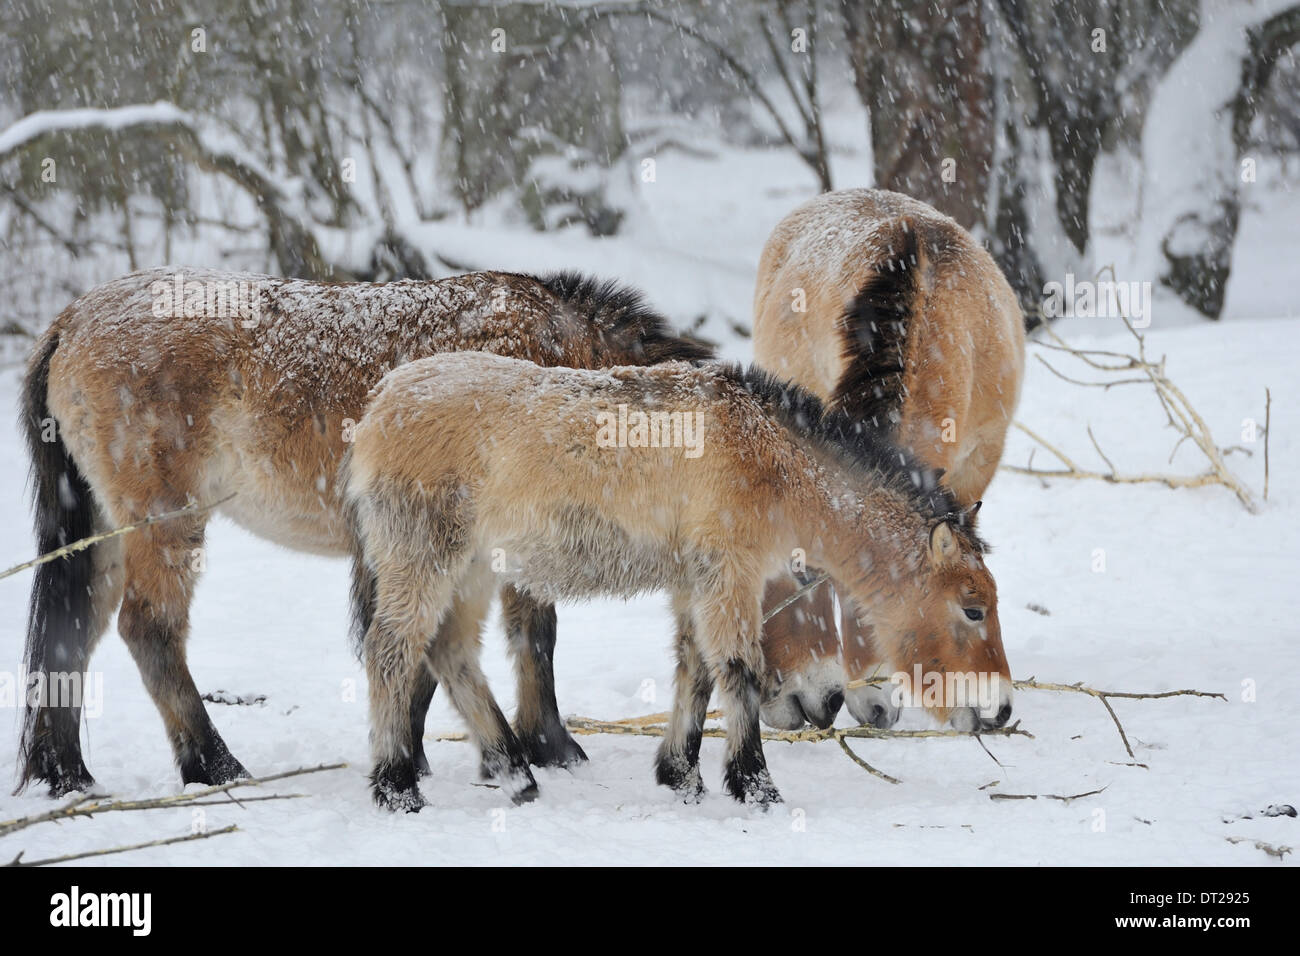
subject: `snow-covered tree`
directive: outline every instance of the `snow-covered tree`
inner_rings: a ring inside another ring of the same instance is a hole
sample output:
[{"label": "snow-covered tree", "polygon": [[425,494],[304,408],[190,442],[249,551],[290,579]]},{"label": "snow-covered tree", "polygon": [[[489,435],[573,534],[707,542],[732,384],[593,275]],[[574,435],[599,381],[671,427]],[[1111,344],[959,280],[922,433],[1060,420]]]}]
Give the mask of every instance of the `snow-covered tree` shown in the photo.
[{"label": "snow-covered tree", "polygon": [[1159,85],[1147,116],[1142,137],[1144,179],[1142,210],[1141,253],[1144,261],[1152,264],[1160,280],[1198,311],[1215,319],[1221,314],[1240,214],[1242,191],[1254,181],[1257,158],[1248,155],[1252,124],[1279,57],[1300,41],[1300,5],[1288,0],[1202,0],[1199,32]]}]

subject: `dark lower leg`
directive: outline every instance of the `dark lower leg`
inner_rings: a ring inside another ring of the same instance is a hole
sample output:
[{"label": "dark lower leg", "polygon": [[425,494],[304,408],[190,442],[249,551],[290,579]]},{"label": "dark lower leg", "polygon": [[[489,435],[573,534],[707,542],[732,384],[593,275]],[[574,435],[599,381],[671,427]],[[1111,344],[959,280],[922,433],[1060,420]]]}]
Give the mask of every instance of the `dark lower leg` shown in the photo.
[{"label": "dark lower leg", "polygon": [[184,647],[185,625],[160,613],[149,601],[129,596],[121,609],[119,628],[136,663],[146,687],[163,717],[169,739],[184,783],[219,784],[250,775],[237,759],[232,755],[209,718],[185,660]]},{"label": "dark lower leg", "polygon": [[762,807],[782,800],[768,773],[763,752],[759,721],[760,690],[757,675],[746,663],[733,659],[721,667],[719,682],[728,724],[728,752],[724,776],[726,788],[737,800],[754,803]]},{"label": "dark lower leg", "polygon": [[[121,544],[117,539],[98,543],[88,553],[38,568],[34,576],[28,634],[26,706],[19,751],[20,789],[37,780],[47,785],[50,796],[59,797],[73,791],[89,791],[95,783],[82,758],[79,735],[82,706],[91,690],[87,668],[94,648],[120,602],[122,593]],[[105,525],[96,512],[95,530],[102,531]]]},{"label": "dark lower leg", "polygon": [[369,691],[370,732],[373,767],[371,775],[372,797],[380,808],[415,812],[425,805],[418,787],[419,772],[415,756],[415,741],[413,734],[414,690],[418,674],[427,673],[427,667],[419,650],[422,641],[412,635],[415,627],[392,625],[378,614],[370,623],[363,641]]},{"label": "dark lower leg", "polygon": [[677,664],[674,681],[674,702],[668,729],[658,751],[656,762],[656,782],[671,788],[686,800],[698,800],[705,791],[699,768],[699,756],[708,704],[713,688],[712,679],[695,643],[692,627],[688,615],[678,615]]},{"label": "dark lower leg", "polygon": [[79,729],[87,677],[86,670],[89,654],[89,643],[79,629],[70,629],[58,640],[45,647],[45,659],[31,662],[31,672],[24,687],[28,697],[20,752],[23,784],[35,780],[46,782],[50,796],[59,797],[74,791],[89,791],[95,782],[84,763],[80,746]]},{"label": "dark lower leg", "polygon": [[421,662],[412,690],[410,711],[411,715],[412,753],[418,777],[430,776],[431,772],[423,744],[427,713],[437,688],[437,682],[430,671],[427,663]]},{"label": "dark lower leg", "polygon": [[[50,796],[59,797],[74,791],[90,791],[95,781],[83,762],[79,738],[81,706],[48,705],[47,690],[41,689],[29,692],[42,694],[42,702],[33,708],[29,702],[24,724],[22,778],[24,784],[31,781],[45,781]],[[41,673],[39,677],[31,678],[40,681],[46,689],[53,683],[48,673]]]},{"label": "dark lower leg", "polygon": [[553,660],[556,637],[556,613],[553,605],[539,603],[508,585],[501,593],[503,613],[508,643],[516,668],[518,696],[515,730],[532,764],[539,766],[566,766],[587,760],[585,753],[568,731],[560,714],[555,694]]},{"label": "dark lower leg", "polygon": [[471,736],[479,746],[482,760],[482,771],[485,778],[497,782],[515,804],[530,802],[537,797],[538,788],[529,768],[529,760],[527,752],[492,696],[485,679],[473,662],[461,661],[451,665],[449,670],[442,670],[444,687],[453,705],[468,724]]}]

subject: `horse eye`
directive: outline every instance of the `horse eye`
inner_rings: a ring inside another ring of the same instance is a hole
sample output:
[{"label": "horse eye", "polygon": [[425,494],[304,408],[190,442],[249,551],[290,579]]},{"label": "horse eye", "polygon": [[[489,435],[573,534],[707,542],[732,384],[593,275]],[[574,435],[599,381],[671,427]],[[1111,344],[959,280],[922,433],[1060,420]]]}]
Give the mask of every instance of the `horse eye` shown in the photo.
[{"label": "horse eye", "polygon": [[976,608],[965,608],[964,611],[966,617],[973,622],[978,622],[984,620],[985,614],[983,610]]}]

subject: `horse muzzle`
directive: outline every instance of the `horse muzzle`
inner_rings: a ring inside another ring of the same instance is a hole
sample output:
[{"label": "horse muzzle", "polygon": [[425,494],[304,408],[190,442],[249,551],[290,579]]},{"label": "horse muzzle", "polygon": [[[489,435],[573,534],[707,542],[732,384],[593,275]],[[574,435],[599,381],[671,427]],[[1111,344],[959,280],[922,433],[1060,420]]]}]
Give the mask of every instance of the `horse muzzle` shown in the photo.
[{"label": "horse muzzle", "polygon": [[762,705],[760,711],[763,722],[779,730],[798,730],[810,724],[820,729],[829,728],[834,722],[844,702],[844,694],[841,689],[835,688],[820,694],[806,691],[779,694],[776,698]]}]

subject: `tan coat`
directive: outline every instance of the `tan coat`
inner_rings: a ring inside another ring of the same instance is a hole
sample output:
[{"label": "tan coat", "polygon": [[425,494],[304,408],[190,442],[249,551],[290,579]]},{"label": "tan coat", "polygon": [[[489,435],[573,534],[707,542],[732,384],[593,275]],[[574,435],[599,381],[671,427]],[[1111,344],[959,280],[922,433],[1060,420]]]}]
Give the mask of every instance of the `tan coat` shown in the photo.
[{"label": "tan coat", "polygon": [[[372,580],[356,590],[376,602],[365,644],[371,685],[376,797],[384,805],[415,809],[408,763],[407,685],[420,666],[423,640],[437,630],[430,661],[485,751],[485,764],[502,768],[504,786],[519,800],[536,792],[476,666],[479,601],[502,578],[542,601],[667,589],[686,625],[672,726],[658,765],[661,782],[698,792],[698,733],[709,694],[700,691],[700,666],[719,684],[729,721],[728,789],[739,798],[768,802],[776,796],[763,767],[756,726],[764,672],[760,618],[764,582],[785,566],[791,549],[801,548],[869,612],[877,637],[897,654],[913,648],[949,668],[975,660],[982,669],[1002,673],[995,586],[982,561],[979,542],[961,526],[953,500],[897,448],[859,435],[843,412],[824,415],[819,402],[802,390],[732,366],[667,365],[594,371],[550,369],[486,354],[460,353],[409,363],[386,377],[359,427],[346,469],[346,495],[358,529],[357,575]],[[638,433],[640,414],[660,425]]]},{"label": "tan coat", "polygon": [[[928,464],[946,471],[944,479],[963,507],[977,502],[994,476],[1018,400],[1024,367],[1023,319],[1015,295],[991,256],[960,225],[922,202],[888,191],[857,189],[824,194],[799,207],[778,224],[762,250],[755,296],[755,360],[765,368],[804,386],[824,400],[888,434]],[[797,679],[811,668],[823,674],[827,648],[835,640],[828,593],[815,594],[769,622],[769,644],[784,648],[785,670]],[[886,659],[870,634],[846,613],[841,623],[847,677],[855,679],[879,672],[912,671],[917,659]],[[846,695],[856,718],[886,725],[897,713],[877,692],[868,690]],[[786,727],[802,722],[778,701],[764,715]],[[787,578],[771,585],[767,606],[772,606],[794,590]]]},{"label": "tan coat", "polygon": [[[437,281],[330,284],[206,270],[160,269],[126,276],[92,290],[67,307],[38,342],[26,376],[23,412],[37,485],[37,534],[43,549],[185,505],[222,502],[221,511],[253,532],[288,547],[328,554],[348,553],[350,539],[334,479],[370,390],[392,367],[439,352],[473,349],[501,352],[544,365],[597,366],[707,357],[709,350],[674,335],[633,291],[569,274],[546,277],[481,272]],[[201,560],[207,513],[167,521],[37,569],[28,629],[27,666],[31,672],[84,669],[94,646],[120,603],[119,629],[165,722],[185,782],[220,783],[244,773],[208,718],[184,659],[189,607]],[[544,667],[521,666],[536,699],[520,713],[537,725],[520,727],[539,747],[531,756],[548,764],[581,755],[555,714],[548,653],[554,638],[554,613],[505,595],[511,644],[546,658]],[[81,759],[76,708],[35,706],[27,710],[22,739],[22,781],[45,780],[55,795],[89,786],[92,780]],[[421,725],[434,685],[426,684],[409,719]]]}]

